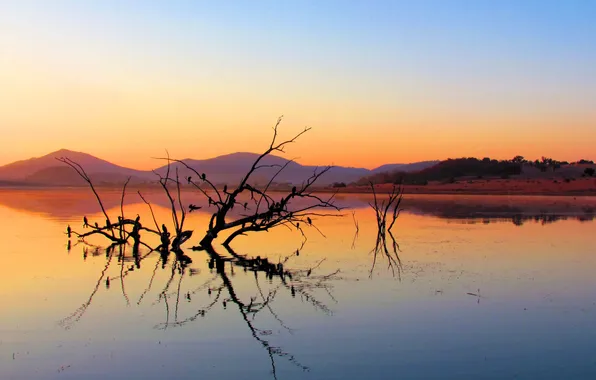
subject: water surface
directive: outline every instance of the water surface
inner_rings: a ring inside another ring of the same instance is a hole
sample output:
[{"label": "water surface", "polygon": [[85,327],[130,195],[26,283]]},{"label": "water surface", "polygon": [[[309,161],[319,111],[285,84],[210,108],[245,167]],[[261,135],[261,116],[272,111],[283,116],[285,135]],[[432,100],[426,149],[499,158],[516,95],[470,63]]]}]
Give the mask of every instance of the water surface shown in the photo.
[{"label": "water surface", "polygon": [[[305,244],[300,234],[283,228],[236,239],[232,245],[236,254],[265,257],[295,271],[295,277],[284,282],[226,262],[223,273],[214,268],[205,252],[185,251],[194,261],[183,269],[170,256],[165,263],[158,253],[142,252],[135,261],[130,248],[106,252],[106,241],[91,238],[86,245],[73,240],[68,251],[65,225],[82,230],[82,214],[93,220],[103,220],[89,192],[78,190],[0,191],[0,225],[4,246],[0,271],[0,377],[4,379],[185,379],[206,378],[351,379],[514,378],[525,379],[596,378],[596,264],[593,215],[595,202],[592,198],[411,196],[404,200],[405,209],[394,228],[401,264],[392,268],[384,255],[378,256],[373,268],[376,234],[373,211],[367,207],[368,196],[343,196],[339,200],[346,208],[343,216],[315,220],[322,233],[309,229]],[[147,207],[131,194],[125,205],[127,214],[148,219]],[[149,194],[159,220],[168,223],[171,219],[158,194]],[[188,222],[198,235],[205,230],[208,214],[192,213]],[[112,215],[119,214],[119,194],[106,192],[105,198]],[[223,247],[215,247],[222,256],[231,257]],[[352,210],[360,228],[357,235]]]}]

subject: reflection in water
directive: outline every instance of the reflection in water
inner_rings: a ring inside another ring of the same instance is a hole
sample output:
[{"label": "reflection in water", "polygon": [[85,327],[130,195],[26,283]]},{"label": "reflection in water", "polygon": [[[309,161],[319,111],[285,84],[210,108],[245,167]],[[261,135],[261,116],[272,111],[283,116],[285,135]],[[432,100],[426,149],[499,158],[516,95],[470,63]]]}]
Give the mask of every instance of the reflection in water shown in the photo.
[{"label": "reflection in water", "polygon": [[[564,220],[593,221],[596,217],[596,197],[550,196],[493,196],[431,195],[418,195],[406,194],[404,197],[403,212],[421,215],[426,215],[469,223],[509,222],[514,223],[533,221],[551,223]],[[15,209],[46,216],[52,219],[64,221],[77,219],[81,216],[96,213],[97,207],[92,196],[87,189],[70,189],[18,190],[0,189],[0,204]],[[357,210],[369,208],[369,203],[374,199],[372,194],[340,194],[335,197],[337,206]],[[118,208],[121,201],[121,190],[99,189],[106,209]],[[167,198],[154,189],[143,189],[143,196],[157,207],[170,207]],[[205,209],[208,205],[203,198],[190,191],[183,191],[183,198],[195,206]],[[131,205],[138,202],[133,196],[124,200],[124,205]],[[46,201],[52,199],[51,203]]]},{"label": "reflection in water", "polygon": [[[371,187],[373,194],[374,203],[369,204],[375,212],[377,227],[377,235],[375,247],[371,253],[374,253],[372,266],[369,277],[372,277],[377,260],[377,256],[381,251],[387,259],[388,263],[388,268],[391,269],[393,276],[397,267],[398,276],[401,280],[401,261],[398,254],[399,247],[392,233],[392,229],[402,210],[400,206],[403,199],[403,195],[402,188],[394,185],[391,192],[386,199],[378,200],[382,196],[376,194],[373,184],[371,182]],[[387,246],[387,235],[390,235],[392,251],[390,252]],[[390,216],[390,221],[388,221],[388,212],[391,211]]]},{"label": "reflection in water", "polygon": [[[373,259],[369,277],[372,278],[377,262],[377,256],[381,253],[387,260],[387,268],[391,270],[394,277],[397,269],[397,277],[401,280],[402,263],[400,258],[398,252],[401,251],[391,231],[387,231],[385,234],[378,233],[375,247],[371,252],[373,255]],[[387,240],[386,235],[389,235],[391,240],[391,251],[387,246]]]},{"label": "reflection in water", "polygon": [[[298,298],[326,315],[332,315],[332,311],[313,291],[322,290],[332,301],[337,302],[332,293],[333,287],[331,281],[340,279],[338,269],[330,273],[317,274],[318,269],[325,259],[320,260],[315,266],[301,269],[291,269],[292,258],[299,256],[306,243],[305,239],[299,248],[275,263],[264,257],[259,256],[255,258],[237,253],[230,247],[225,247],[226,255],[221,254],[211,247],[205,250],[209,258],[208,265],[210,276],[193,289],[181,292],[183,279],[188,276],[201,275],[199,270],[188,267],[189,261],[181,259],[182,252],[170,253],[166,250],[160,250],[157,256],[152,249],[142,255],[138,250],[132,250],[132,255],[127,257],[126,250],[131,247],[126,244],[113,244],[105,248],[106,263],[99,275],[95,285],[86,301],[72,313],[59,322],[64,329],[71,329],[84,315],[102,284],[108,289],[116,280],[120,285],[122,295],[127,305],[130,305],[130,298],[125,289],[125,278],[141,268],[143,261],[154,260],[152,274],[145,288],[135,303],[139,306],[151,292],[158,268],[169,273],[163,287],[158,292],[157,300],[154,304],[163,304],[165,311],[165,320],[155,326],[156,329],[165,330],[186,325],[206,316],[215,306],[220,305],[225,309],[233,305],[240,315],[251,335],[266,352],[269,357],[273,378],[277,379],[276,358],[282,358],[304,371],[310,371],[309,367],[281,347],[272,344],[269,338],[273,333],[271,328],[257,327],[255,320],[259,313],[268,312],[281,327],[292,334],[292,329],[286,325],[274,308],[274,302],[279,292],[288,292],[294,299]],[[252,290],[244,288],[239,292],[235,287],[232,279],[239,271],[253,279]],[[208,300],[200,305],[191,316],[179,317],[179,306],[181,302],[199,303],[203,301],[206,292]],[[86,259],[90,248],[93,256],[100,256],[102,248],[88,244],[82,239],[74,245],[83,245],[83,259]],[[120,271],[119,276],[109,277],[105,276],[112,263],[116,250]],[[239,294],[250,293],[248,297]]]},{"label": "reflection in water", "polygon": [[[483,224],[481,219],[448,219],[414,213],[414,203],[406,198],[404,206],[411,208],[400,217],[394,230],[400,262],[395,278],[387,267],[384,248],[378,254],[373,278],[369,278],[377,235],[374,211],[368,207],[346,210],[346,217],[320,221],[325,237],[313,232],[304,246],[300,235],[287,229],[239,238],[232,252],[218,246],[215,252],[182,252],[193,260],[190,264],[174,253],[152,252],[142,244],[135,255],[132,245],[104,247],[105,240],[89,238],[86,245],[73,239],[68,252],[65,226],[80,230],[83,215],[57,222],[52,216],[27,213],[0,206],[3,240],[0,295],[2,336],[0,343],[0,379],[58,379],[271,378],[273,369],[278,379],[365,378],[394,379],[397,372],[404,378],[441,379],[445,378],[522,379],[595,378],[594,356],[595,326],[593,224],[579,222],[573,217],[553,223],[525,220],[520,228],[510,222]],[[549,198],[529,205],[539,214],[571,215]],[[146,204],[126,204],[126,212],[152,224]],[[202,232],[209,216],[198,211],[188,221],[190,228]],[[165,220],[171,213],[148,195],[158,220]],[[159,237],[147,233],[142,236],[150,247],[159,246]],[[102,220],[102,215],[89,211],[89,221]],[[386,237],[387,250],[393,253],[391,236]],[[62,205],[64,215],[76,213]],[[28,231],[39,231],[32,240]],[[117,205],[110,213],[120,213]]]}]

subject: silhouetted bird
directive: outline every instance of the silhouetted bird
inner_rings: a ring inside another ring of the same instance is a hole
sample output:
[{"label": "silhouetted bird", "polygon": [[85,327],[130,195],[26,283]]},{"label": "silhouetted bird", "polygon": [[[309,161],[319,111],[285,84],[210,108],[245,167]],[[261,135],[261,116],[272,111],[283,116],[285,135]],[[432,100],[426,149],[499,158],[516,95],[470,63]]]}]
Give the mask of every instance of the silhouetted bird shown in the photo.
[{"label": "silhouetted bird", "polygon": [[138,214],[136,218],[134,223],[137,224],[139,223],[140,219],[140,215]]},{"label": "silhouetted bird", "polygon": [[192,180],[192,177],[190,176],[188,177],[187,178],[188,184],[190,184]]},{"label": "silhouetted bird", "polygon": [[296,224],[297,229],[301,228],[300,227],[300,223],[298,221]]},{"label": "silhouetted bird", "polygon": [[99,229],[99,226],[97,222],[95,222],[95,225],[96,229]]},{"label": "silhouetted bird", "polygon": [[245,202],[244,205],[243,204],[245,211],[247,209],[248,203],[249,202]]},{"label": "silhouetted bird", "polygon": [[105,282],[107,288],[109,288],[110,284],[110,281],[109,276],[106,280],[106,284]]},{"label": "silhouetted bird", "polygon": [[309,225],[312,225],[312,221],[310,217],[307,217],[307,221]]},{"label": "silhouetted bird", "polygon": [[307,272],[307,277],[311,275],[312,269],[309,269]]},{"label": "silhouetted bird", "polygon": [[71,233],[72,231],[70,225],[68,225],[67,228],[67,233],[69,239],[71,237]]},{"label": "silhouetted bird", "polygon": [[189,204],[189,212],[190,212],[201,209],[201,207],[199,206],[197,206],[193,204]]},{"label": "silhouetted bird", "polygon": [[191,301],[191,297],[190,292],[187,292],[186,297],[187,300],[190,301]]},{"label": "silhouetted bird", "polygon": [[110,227],[111,224],[109,219],[106,219],[106,227]]},{"label": "silhouetted bird", "polygon": [[227,185],[224,185],[223,192],[226,193],[227,193]]},{"label": "silhouetted bird", "polygon": [[203,173],[201,174],[201,178],[204,182],[206,179],[206,177],[205,173]]},{"label": "silhouetted bird", "polygon": [[89,226],[87,217],[85,216],[84,215],[83,222],[84,222],[83,227],[85,228]]},{"label": "silhouetted bird", "polygon": [[210,288],[208,288],[208,293],[210,296],[212,292]]},{"label": "silhouetted bird", "polygon": [[295,195],[297,190],[298,189],[294,186],[292,189],[292,194]]}]

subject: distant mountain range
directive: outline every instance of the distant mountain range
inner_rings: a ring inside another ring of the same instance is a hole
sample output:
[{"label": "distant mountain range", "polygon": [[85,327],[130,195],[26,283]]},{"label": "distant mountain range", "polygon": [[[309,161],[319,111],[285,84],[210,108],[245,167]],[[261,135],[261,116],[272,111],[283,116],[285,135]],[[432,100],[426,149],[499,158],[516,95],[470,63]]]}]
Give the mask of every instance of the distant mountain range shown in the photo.
[{"label": "distant mountain range", "polygon": [[[19,161],[0,167],[0,186],[81,186],[86,184],[69,166],[55,160],[60,157],[66,157],[80,164],[97,185],[113,185],[122,184],[129,176],[132,184],[145,184],[154,183],[157,177],[153,172],[122,167],[85,153],[63,149],[40,157]],[[205,173],[212,182],[218,184],[235,184],[243,177],[259,154],[239,152],[202,160],[186,159],[182,161],[200,173]],[[300,184],[321,167],[302,165],[277,156],[268,156],[261,163],[266,166],[253,173],[253,184],[266,183],[277,171],[280,165],[288,165],[276,178],[274,182]],[[337,182],[351,183],[369,175],[387,171],[401,171],[405,172],[416,171],[435,165],[440,161],[428,161],[408,164],[387,164],[371,170],[362,168],[335,166],[318,180],[319,185],[328,185]],[[176,163],[171,165],[171,170],[178,168],[180,177],[196,176],[182,164]],[[166,172],[167,164],[154,170],[162,174]]]}]

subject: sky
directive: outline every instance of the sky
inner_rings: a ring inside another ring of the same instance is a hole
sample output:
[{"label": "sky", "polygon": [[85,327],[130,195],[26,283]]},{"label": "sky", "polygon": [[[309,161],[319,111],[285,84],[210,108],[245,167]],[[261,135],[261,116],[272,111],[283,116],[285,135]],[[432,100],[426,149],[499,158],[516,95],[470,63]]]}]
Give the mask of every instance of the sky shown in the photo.
[{"label": "sky", "polygon": [[157,167],[165,149],[175,158],[207,158],[237,151],[260,152],[267,148],[276,119],[283,114],[280,137],[290,137],[307,126],[313,128],[283,155],[305,164],[329,164],[373,168],[382,164],[473,156],[505,159],[520,154],[535,160],[543,155],[562,160],[596,159],[596,1],[503,0],[329,1],[252,1],[0,0],[0,164],[43,155],[62,148],[86,152],[125,166],[146,169]]}]

